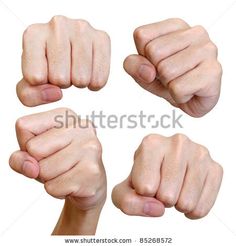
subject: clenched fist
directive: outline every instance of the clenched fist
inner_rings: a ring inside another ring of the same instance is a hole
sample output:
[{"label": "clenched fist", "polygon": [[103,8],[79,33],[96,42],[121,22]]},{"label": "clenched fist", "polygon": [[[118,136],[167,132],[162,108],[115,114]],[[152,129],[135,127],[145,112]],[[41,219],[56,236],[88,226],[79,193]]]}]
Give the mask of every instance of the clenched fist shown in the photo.
[{"label": "clenched fist", "polygon": [[222,71],[221,65],[217,60],[217,46],[211,41],[207,32],[203,27],[199,26],[191,27],[185,22],[179,19],[169,19],[161,22],[147,25],[137,28],[134,33],[134,38],[138,53],[138,55],[132,55],[126,58],[124,65],[126,72],[132,76],[141,87],[154,94],[165,99],[175,106],[178,107],[191,116],[196,117],[200,117],[211,111],[218,101],[220,94]]},{"label": "clenched fist", "polygon": [[68,88],[72,84],[80,88],[88,87],[91,90],[99,90],[105,85],[108,79],[110,67],[110,41],[109,37],[105,32],[94,29],[87,21],[71,19],[61,16],[54,16],[48,24],[35,24],[28,27],[23,36],[23,44],[22,65],[23,79],[17,84],[17,94],[21,102],[27,106],[35,106],[59,100],[62,96],[61,88]]},{"label": "clenched fist", "polygon": [[[66,199],[64,208],[62,215],[54,232],[56,234],[94,234],[96,227],[98,218],[105,201],[106,195],[106,176],[102,161],[102,149],[93,127],[90,122],[79,120],[75,113],[68,109],[60,108],[55,110],[23,117],[18,120],[16,124],[16,129],[20,150],[12,154],[9,161],[12,169],[28,177],[37,179],[43,183],[46,190],[51,196],[61,199]],[[66,112],[70,112],[70,119],[66,119]],[[60,121],[55,118],[60,116]]]},{"label": "clenched fist", "polygon": [[185,214],[187,218],[194,219],[202,218],[207,215],[215,202],[221,183],[223,172],[222,167],[212,160],[206,148],[191,141],[184,135],[178,134],[171,137],[165,137],[158,135],[150,135],[145,137],[135,154],[133,168],[128,178],[113,189],[112,199],[114,204],[125,213],[129,215],[158,217],[164,214],[165,207],[170,207],[174,206],[179,211]]}]

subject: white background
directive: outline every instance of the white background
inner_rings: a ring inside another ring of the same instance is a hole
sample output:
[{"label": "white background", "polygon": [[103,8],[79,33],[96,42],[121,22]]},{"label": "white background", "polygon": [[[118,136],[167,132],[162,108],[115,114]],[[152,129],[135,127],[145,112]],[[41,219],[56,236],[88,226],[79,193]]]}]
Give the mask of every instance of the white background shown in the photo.
[{"label": "white background", "polygon": [[[230,0],[199,0],[195,1],[183,0],[144,0],[140,1],[84,0],[40,0],[36,1],[28,0],[0,0],[0,147],[0,245],[40,245],[49,241],[51,245],[63,245],[63,238],[50,238],[49,236],[58,218],[63,202],[50,197],[45,192],[42,185],[33,180],[29,180],[13,172],[8,165],[8,159],[11,153],[18,148],[15,136],[14,125],[16,119],[21,116],[62,106],[66,106],[83,115],[87,114],[94,110],[112,114],[137,113],[141,110],[158,116],[171,112],[172,108],[169,104],[143,90],[124,72],[122,67],[123,59],[128,55],[135,52],[132,36],[133,29],[138,26],[172,17],[179,17],[194,25],[201,24],[207,28],[211,37],[219,49],[219,57],[224,69],[223,86],[220,100],[216,108],[204,118],[196,119],[184,115],[183,123],[185,129],[136,129],[132,130],[124,129],[102,129],[97,131],[104,148],[104,163],[107,171],[109,192],[107,202],[103,210],[97,232],[97,237],[126,237],[136,238],[148,236],[153,237],[173,237],[175,245],[236,245],[236,180],[235,175],[236,171],[235,142],[236,136],[235,127],[236,123],[235,110],[235,76],[236,66],[235,62],[236,46],[236,1]],[[150,218],[130,217],[123,214],[111,204],[110,193],[113,186],[125,178],[128,174],[132,165],[133,154],[144,136],[155,132],[165,135],[169,135],[179,132],[187,134],[191,139],[208,147],[213,158],[224,166],[225,173],[220,194],[213,210],[206,218],[198,221],[190,221],[181,214],[173,209],[168,209],[162,218]],[[21,77],[21,39],[24,29],[30,24],[40,22],[48,22],[50,18],[58,13],[73,18],[82,18],[87,20],[96,28],[105,30],[110,34],[112,41],[112,67],[109,82],[105,88],[99,92],[93,92],[71,88],[64,91],[64,97],[60,102],[29,109],[20,104],[15,93],[15,85]]]}]

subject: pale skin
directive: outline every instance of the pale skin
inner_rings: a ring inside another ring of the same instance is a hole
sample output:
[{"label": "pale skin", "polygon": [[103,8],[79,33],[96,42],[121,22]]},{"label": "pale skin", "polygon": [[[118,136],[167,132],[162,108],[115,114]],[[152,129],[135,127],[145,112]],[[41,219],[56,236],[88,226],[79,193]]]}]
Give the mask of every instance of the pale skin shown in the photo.
[{"label": "pale skin", "polygon": [[[54,117],[69,109],[61,108],[20,118],[16,124],[16,129],[20,150],[13,153],[10,159],[10,166],[17,172],[29,178],[35,179],[43,183],[46,191],[55,198],[64,199],[65,203],[61,215],[53,232],[54,235],[95,235],[98,220],[106,198],[106,176],[102,161],[102,149],[91,122],[87,129],[71,123],[68,127],[58,129]],[[219,190],[223,174],[222,166],[212,160],[206,148],[193,142],[183,135],[176,135],[168,138],[158,135],[151,135],[145,138],[135,154],[134,165],[128,178],[114,188],[112,196],[114,204],[126,214],[139,216],[158,217],[163,215],[166,207],[174,206],[179,211],[185,214],[189,219],[198,219],[207,215],[214,204]],[[201,26],[191,27],[181,19],[169,19],[164,21],[143,26],[136,29],[134,33],[134,38],[138,54],[130,55],[124,62],[124,68],[135,80],[144,89],[164,99],[193,117],[202,117],[213,109],[217,103],[220,95],[222,68],[217,59],[217,48],[211,40],[205,29]],[[103,31],[94,29],[87,21],[71,19],[63,16],[55,16],[48,23],[31,25],[24,33],[23,38],[22,70],[23,78],[17,85],[17,96],[23,104],[30,107],[57,101],[62,98],[62,90],[73,85],[79,88],[87,88],[93,91],[97,91],[104,87],[108,80],[110,67],[110,37]],[[76,114],[70,110],[70,114]]]},{"label": "pale skin", "polygon": [[207,215],[215,203],[221,184],[223,173],[222,167],[211,158],[207,149],[201,145],[195,143],[182,134],[178,134],[171,137],[166,137],[159,135],[152,134],[144,138],[141,144],[135,153],[133,166],[130,175],[121,183],[116,186],[113,190],[112,197],[114,205],[126,214],[135,216],[158,217],[162,216],[165,212],[165,208],[175,207],[179,211],[185,214],[188,219],[200,219]]},{"label": "pale skin", "polygon": [[217,103],[220,95],[222,69],[220,64],[217,59],[217,47],[210,39],[206,30],[201,26],[190,27],[186,22],[180,19],[169,19],[167,20],[139,27],[134,32],[134,39],[138,54],[131,55],[126,58],[124,62],[124,68],[128,74],[132,76],[141,87],[159,97],[163,98],[176,107],[178,107],[191,116],[196,117],[202,117],[213,109]]},{"label": "pale skin", "polygon": [[110,68],[110,37],[103,31],[94,29],[87,21],[72,19],[62,16],[54,16],[48,23],[42,24],[34,24],[28,27],[24,33],[23,38],[22,69],[23,77],[17,86],[17,93],[18,97],[23,104],[30,107],[57,101],[62,98],[62,89],[67,88],[73,85],[79,88],[88,88],[93,91],[97,91],[104,87],[108,80]]},{"label": "pale skin", "polygon": [[42,182],[47,193],[56,198],[65,200],[65,204],[57,224],[52,235],[94,235],[95,233],[100,214],[106,199],[106,192],[107,188],[105,171],[102,160],[102,149],[94,128],[91,122],[83,121],[75,125],[71,119],[67,128],[64,124],[62,128],[55,120],[55,116],[60,115],[64,115],[65,111],[69,111],[70,115],[78,116],[72,111],[65,108],[60,108],[50,111],[27,116],[20,118],[16,123],[16,131],[20,149],[12,154],[9,161],[11,168],[17,172],[29,178],[37,179],[38,181]]}]

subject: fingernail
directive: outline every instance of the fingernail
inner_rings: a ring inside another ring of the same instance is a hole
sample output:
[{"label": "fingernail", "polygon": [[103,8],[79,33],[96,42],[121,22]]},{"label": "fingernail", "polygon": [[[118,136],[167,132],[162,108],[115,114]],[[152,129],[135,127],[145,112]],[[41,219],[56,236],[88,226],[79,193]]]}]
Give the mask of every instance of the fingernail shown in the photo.
[{"label": "fingernail", "polygon": [[41,97],[43,101],[48,102],[53,102],[58,100],[61,99],[62,95],[61,90],[59,88],[53,87],[55,88],[47,88],[41,91]]},{"label": "fingernail", "polygon": [[37,178],[38,174],[38,168],[39,167],[35,166],[35,164],[29,161],[25,161],[23,164],[22,169],[22,174],[30,178]]},{"label": "fingernail", "polygon": [[144,204],[143,211],[145,215],[153,217],[158,217],[162,216],[164,212],[164,208],[160,204],[153,202],[148,202]]},{"label": "fingernail", "polygon": [[154,79],[153,69],[149,66],[145,64],[143,64],[139,67],[138,74],[139,76],[143,81],[147,83],[151,83]]}]

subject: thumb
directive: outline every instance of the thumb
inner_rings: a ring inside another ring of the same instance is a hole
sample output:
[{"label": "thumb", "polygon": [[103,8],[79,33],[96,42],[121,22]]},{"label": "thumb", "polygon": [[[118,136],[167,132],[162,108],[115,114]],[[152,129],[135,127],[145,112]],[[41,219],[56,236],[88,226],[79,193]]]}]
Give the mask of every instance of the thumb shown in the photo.
[{"label": "thumb", "polygon": [[124,62],[124,67],[125,71],[139,83],[142,84],[148,84],[152,83],[155,79],[157,74],[156,73],[156,69],[153,65],[153,64],[149,62],[146,58],[140,55],[131,55],[127,57]]},{"label": "thumb", "polygon": [[155,66],[148,60],[144,57],[140,55],[130,55],[125,59],[124,64],[124,68],[127,73],[143,88],[153,94],[163,98],[170,102],[172,105],[176,106],[176,103],[171,96],[168,90],[161,82],[157,77],[157,72]]},{"label": "thumb", "polygon": [[17,95],[20,101],[26,106],[30,107],[37,106],[39,105],[57,101],[61,99],[62,97],[62,92],[60,88],[54,85],[48,84],[39,85],[37,86],[31,85],[25,81],[23,78],[17,85],[16,92],[17,90]]},{"label": "thumb", "polygon": [[155,217],[159,217],[163,215],[165,211],[165,208],[163,204],[155,198],[151,197],[146,197],[138,195],[135,191],[130,185],[130,183],[129,179],[126,179],[126,180],[114,187],[112,194],[112,200],[115,206],[121,210],[123,212],[128,215],[138,216]]},{"label": "thumb", "polygon": [[32,157],[26,152],[22,151],[15,151],[11,156],[9,160],[9,164],[12,169],[17,172],[29,178],[31,178],[35,179],[38,177],[39,173],[39,163]]}]

